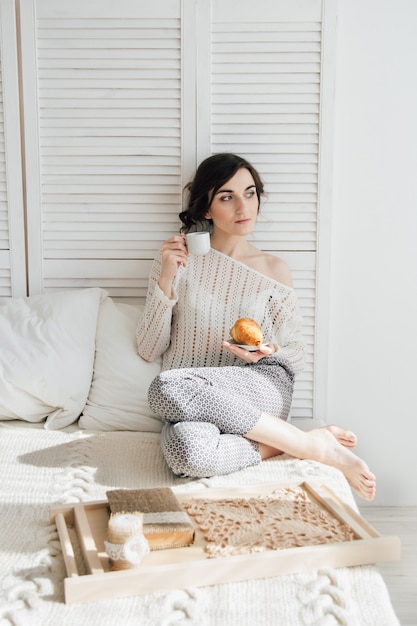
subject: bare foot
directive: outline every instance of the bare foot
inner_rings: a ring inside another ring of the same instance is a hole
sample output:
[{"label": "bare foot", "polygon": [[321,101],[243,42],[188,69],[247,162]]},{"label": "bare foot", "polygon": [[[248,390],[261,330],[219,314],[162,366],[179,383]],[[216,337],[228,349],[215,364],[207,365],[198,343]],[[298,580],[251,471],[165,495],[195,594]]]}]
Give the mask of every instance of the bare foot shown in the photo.
[{"label": "bare foot", "polygon": [[316,446],[313,454],[314,459],[325,464],[338,468],[342,471],[352,488],[364,499],[369,500],[373,500],[376,488],[376,482],[375,477],[365,462],[339,442],[327,427],[309,431],[310,435],[315,439]]},{"label": "bare foot", "polygon": [[330,425],[323,427],[327,430],[333,435],[340,444],[350,449],[354,448],[357,442],[357,438],[355,434],[350,430],[346,430],[336,425]]}]

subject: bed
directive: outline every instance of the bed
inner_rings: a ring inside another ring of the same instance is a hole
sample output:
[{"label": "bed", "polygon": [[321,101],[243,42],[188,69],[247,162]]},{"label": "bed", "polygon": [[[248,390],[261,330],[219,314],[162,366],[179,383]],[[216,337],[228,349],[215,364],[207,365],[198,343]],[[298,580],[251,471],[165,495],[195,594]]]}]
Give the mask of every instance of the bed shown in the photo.
[{"label": "bed", "polygon": [[326,484],[345,502],[357,511],[349,485],[339,471],[312,461],[302,461],[283,455],[230,475],[203,479],[176,478],[165,465],[159,446],[160,419],[149,410],[146,400],[146,387],[159,370],[160,363],[144,363],[136,353],[134,331],[142,307],[116,302],[103,290],[91,288],[18,299],[0,299],[1,370],[0,399],[1,527],[1,584],[0,625],[79,626],[83,624],[159,626],[186,624],[198,626],[300,625],[393,626],[399,624],[382,577],[373,563],[351,567],[308,569],[284,575],[278,570],[274,576],[230,582],[205,586],[196,585],[117,598],[66,604],[63,585],[67,574],[57,529],[49,514],[52,506],[103,501],[108,490],[171,487],[175,494],[251,485],[284,484],[303,480]]}]

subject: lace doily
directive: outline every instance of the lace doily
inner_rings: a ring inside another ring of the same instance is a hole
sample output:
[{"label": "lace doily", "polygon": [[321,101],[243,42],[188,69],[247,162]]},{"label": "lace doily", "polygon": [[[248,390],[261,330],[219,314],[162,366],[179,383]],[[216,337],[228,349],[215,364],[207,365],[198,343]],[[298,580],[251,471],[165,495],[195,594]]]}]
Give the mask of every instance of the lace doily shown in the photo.
[{"label": "lace doily", "polygon": [[289,487],[277,490],[269,494],[246,498],[229,498],[220,500],[200,499],[193,499],[182,504],[189,514],[194,517],[207,542],[206,551],[210,557],[226,556],[262,552],[268,550],[277,550],[310,545],[333,543],[353,540],[355,536],[353,530],[310,499],[305,491],[300,487]]}]

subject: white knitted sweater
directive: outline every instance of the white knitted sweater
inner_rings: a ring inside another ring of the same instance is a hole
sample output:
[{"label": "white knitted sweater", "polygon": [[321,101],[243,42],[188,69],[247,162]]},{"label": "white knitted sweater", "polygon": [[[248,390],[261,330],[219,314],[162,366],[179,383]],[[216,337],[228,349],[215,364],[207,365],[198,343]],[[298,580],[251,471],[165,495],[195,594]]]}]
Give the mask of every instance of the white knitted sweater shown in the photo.
[{"label": "white knitted sweater", "polygon": [[162,355],[162,370],[188,367],[219,366],[232,365],[241,361],[221,346],[221,341],[230,337],[229,331],[237,319],[247,316],[254,319],[261,325],[265,343],[271,342],[279,346],[278,355],[289,360],[298,374],[304,367],[305,348],[301,336],[301,318],[294,289],[263,275],[244,264],[211,248],[206,256],[189,255],[186,267],[180,268],[174,281],[172,299],[166,297],[157,284],[161,270],[161,254],[157,255],[152,267],[144,313],[139,323],[136,333],[139,355],[146,360],[153,361]]}]

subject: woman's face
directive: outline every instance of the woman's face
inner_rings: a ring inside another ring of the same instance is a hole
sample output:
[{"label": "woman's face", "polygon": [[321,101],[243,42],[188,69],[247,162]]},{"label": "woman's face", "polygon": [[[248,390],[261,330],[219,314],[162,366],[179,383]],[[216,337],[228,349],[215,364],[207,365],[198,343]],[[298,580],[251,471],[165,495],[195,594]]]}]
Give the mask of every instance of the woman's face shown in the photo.
[{"label": "woman's face", "polygon": [[204,217],[213,221],[213,229],[231,235],[246,236],[252,231],[255,225],[259,208],[259,203],[254,180],[250,172],[246,169],[242,168],[215,193],[210,208]]}]

